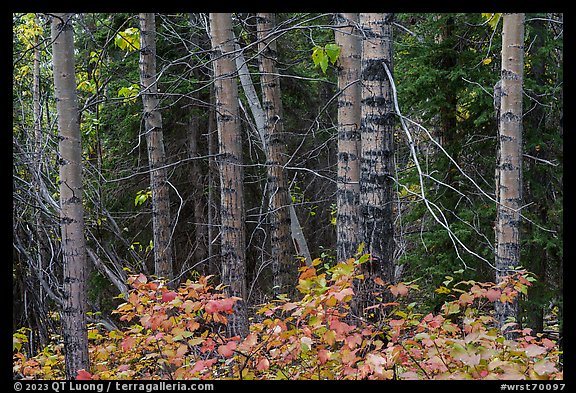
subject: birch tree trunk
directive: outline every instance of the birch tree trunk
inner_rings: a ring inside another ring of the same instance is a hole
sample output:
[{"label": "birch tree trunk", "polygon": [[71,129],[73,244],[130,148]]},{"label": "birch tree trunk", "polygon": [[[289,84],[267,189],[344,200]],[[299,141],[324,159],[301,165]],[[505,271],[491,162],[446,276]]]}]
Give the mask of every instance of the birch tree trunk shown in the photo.
[{"label": "birch tree trunk", "polygon": [[[500,282],[513,269],[520,265],[520,208],[522,204],[522,124],[523,108],[522,104],[523,92],[524,46],[524,14],[503,14],[502,46],[501,93],[499,127],[499,155],[497,189],[498,201],[496,231],[496,281]],[[495,305],[496,317],[501,328],[513,318],[517,319],[517,301],[504,303],[497,301]],[[506,329],[505,335],[511,339],[515,335]]]},{"label": "birch tree trunk", "polygon": [[370,254],[371,260],[364,266],[365,274],[364,289],[358,292],[359,301],[368,306],[382,302],[385,295],[375,296],[375,292],[382,291],[373,286],[374,279],[379,278],[389,284],[394,278],[394,241],[392,209],[393,201],[394,152],[393,131],[395,116],[391,86],[384,64],[392,71],[392,24],[393,14],[360,13],[360,25],[364,38],[362,42],[361,77],[362,84],[361,127],[359,208],[360,212],[360,239],[365,245],[365,251]]},{"label": "birch tree trunk", "polygon": [[339,94],[338,99],[338,161],[337,184],[337,215],[336,220],[337,242],[337,258],[339,262],[354,256],[359,246],[358,222],[359,218],[359,159],[361,104],[360,64],[361,42],[356,28],[359,18],[357,13],[336,14],[335,39],[340,48],[338,83]]},{"label": "birch tree trunk", "polygon": [[276,40],[268,36],[275,28],[275,15],[271,13],[258,13],[257,18],[257,32],[259,55],[259,65],[262,94],[262,106],[265,116],[264,129],[268,190],[268,220],[270,231],[273,280],[273,295],[284,293],[292,294],[298,281],[298,264],[293,260],[291,251],[290,218],[289,206],[291,202],[288,191],[288,184],[284,167],[286,160],[286,147],[283,123],[283,116],[280,85],[280,80],[276,65],[277,59]]},{"label": "birch tree trunk", "polygon": [[76,88],[74,54],[74,36],[71,15],[60,13],[53,16],[51,29],[53,56],[53,70],[56,105],[58,115],[60,179],[60,220],[63,263],[63,290],[64,306],[62,312],[62,328],[63,332],[66,373],[68,379],[74,378],[81,369],[89,370],[88,342],[86,320],[86,276],[87,262],[82,199],[83,194],[82,177],[82,153],[78,103]]},{"label": "birch tree trunk", "polygon": [[155,15],[151,13],[139,13],[140,30],[140,76],[144,113],[144,122],[150,172],[150,184],[152,195],[152,214],[155,275],[169,281],[173,279],[173,259],[170,239],[171,235],[170,226],[171,222],[170,213],[169,189],[167,183],[166,158],[163,139],[162,118],[159,107],[158,91],[156,69],[156,34]]},{"label": "birch tree trunk", "polygon": [[242,147],[237,85],[235,80],[234,43],[232,20],[230,13],[210,13],[210,31],[213,53],[217,124],[219,143],[219,156],[221,199],[221,238],[222,282],[228,295],[240,298],[235,304],[233,314],[230,315],[227,327],[227,335],[245,337],[248,332],[248,324],[246,306],[245,302],[247,293],[245,270],[245,240]]}]

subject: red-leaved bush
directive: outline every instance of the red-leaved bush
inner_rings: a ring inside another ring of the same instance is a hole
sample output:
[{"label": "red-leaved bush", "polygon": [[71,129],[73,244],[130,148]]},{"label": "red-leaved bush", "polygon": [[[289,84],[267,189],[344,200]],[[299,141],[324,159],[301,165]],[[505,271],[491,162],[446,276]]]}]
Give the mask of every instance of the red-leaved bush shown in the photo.
[{"label": "red-leaved bush", "polygon": [[[248,337],[224,337],[225,325],[237,299],[227,297],[209,283],[210,277],[201,277],[196,281],[188,281],[175,290],[169,290],[162,281],[150,281],[142,274],[129,277],[131,290],[126,299],[115,311],[126,325],[122,330],[105,331],[93,325],[89,330],[91,369],[80,371],[78,377],[96,379],[542,379],[562,379],[558,345],[550,339],[532,335],[529,328],[521,329],[516,340],[506,340],[495,324],[492,314],[494,301],[510,302],[530,286],[528,272],[518,271],[499,284],[463,281],[443,290],[451,299],[445,303],[439,313],[419,313],[414,302],[405,301],[417,287],[414,283],[389,284],[376,280],[382,291],[389,291],[396,301],[384,305],[376,322],[350,316],[350,303],[354,295],[353,280],[362,278],[358,268],[367,258],[350,259],[320,273],[313,267],[302,267],[298,286],[301,296],[299,300],[281,298],[260,307],[252,321]],[[31,379],[62,379],[64,363],[61,347],[53,344],[33,358],[28,358],[20,351],[25,335],[15,334],[13,372],[15,376]]]}]

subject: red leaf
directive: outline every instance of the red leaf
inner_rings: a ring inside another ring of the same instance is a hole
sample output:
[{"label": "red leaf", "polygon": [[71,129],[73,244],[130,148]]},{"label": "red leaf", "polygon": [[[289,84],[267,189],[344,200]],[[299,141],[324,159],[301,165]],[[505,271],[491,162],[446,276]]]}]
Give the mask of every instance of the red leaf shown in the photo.
[{"label": "red leaf", "polygon": [[354,326],[349,325],[344,322],[342,322],[337,319],[332,319],[330,322],[330,328],[334,330],[337,334],[341,335],[345,335],[349,333],[350,331],[354,329]]},{"label": "red leaf", "polygon": [[390,326],[393,327],[397,327],[402,326],[405,322],[404,318],[399,320],[391,320],[389,323]]},{"label": "red leaf", "polygon": [[546,348],[540,346],[535,344],[529,344],[524,350],[527,356],[529,357],[533,357],[538,356],[546,352]]},{"label": "red leaf", "polygon": [[234,303],[235,303],[237,299],[235,298],[226,298],[221,300],[217,303],[219,311],[225,312],[232,311],[233,309]]},{"label": "red leaf", "polygon": [[224,345],[220,345],[218,348],[217,352],[221,355],[227,357],[231,357],[234,353],[235,348],[236,350],[237,343],[233,341],[231,341]]},{"label": "red leaf", "polygon": [[135,338],[129,336],[122,340],[121,346],[123,350],[123,351],[127,351],[131,349],[134,345],[135,341]]},{"label": "red leaf", "polygon": [[268,369],[270,365],[268,359],[266,358],[261,358],[256,367],[257,370],[261,371],[266,370]]},{"label": "red leaf", "polygon": [[162,294],[162,301],[166,303],[167,302],[169,302],[173,300],[177,297],[177,293],[173,291],[169,291],[171,292],[166,292]]},{"label": "red leaf", "polygon": [[203,360],[199,360],[194,366],[191,371],[192,374],[203,371],[204,370],[211,367],[217,360],[216,358],[212,358],[212,359]]},{"label": "red leaf", "polygon": [[330,352],[329,351],[325,349],[322,349],[318,351],[318,357],[320,361],[320,364],[324,364],[328,361],[330,356]]},{"label": "red leaf", "polygon": [[209,337],[203,342],[201,349],[200,348],[201,353],[209,352],[210,351],[214,350],[215,346],[215,343],[213,339]]},{"label": "red leaf", "polygon": [[548,349],[552,349],[555,345],[556,344],[552,341],[546,338],[543,338],[542,340],[542,344]]},{"label": "red leaf", "polygon": [[218,312],[218,305],[216,301],[214,300],[210,300],[206,303],[205,307],[205,311],[209,313],[214,313]]},{"label": "red leaf", "polygon": [[82,369],[77,372],[76,380],[91,380],[92,378],[92,374],[88,372],[83,369]]},{"label": "red leaf", "polygon": [[494,301],[499,299],[501,295],[501,292],[498,290],[492,289],[488,289],[490,290],[487,290],[484,296],[491,302],[495,302]]}]

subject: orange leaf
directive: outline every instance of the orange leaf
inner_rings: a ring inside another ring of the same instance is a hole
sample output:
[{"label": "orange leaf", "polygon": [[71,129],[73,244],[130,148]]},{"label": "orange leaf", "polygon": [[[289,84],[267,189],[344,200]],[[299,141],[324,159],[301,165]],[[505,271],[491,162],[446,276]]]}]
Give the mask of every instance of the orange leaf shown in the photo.
[{"label": "orange leaf", "polygon": [[403,283],[400,283],[396,285],[390,285],[389,288],[391,292],[394,296],[403,296],[407,295],[408,291],[408,287]]},{"label": "orange leaf", "polygon": [[334,294],[334,296],[338,301],[342,301],[346,296],[352,296],[354,293],[352,288],[346,288]]},{"label": "orange leaf", "polygon": [[308,268],[302,272],[299,278],[301,280],[303,280],[309,277],[312,277],[316,275],[316,269],[312,267],[310,267]]}]

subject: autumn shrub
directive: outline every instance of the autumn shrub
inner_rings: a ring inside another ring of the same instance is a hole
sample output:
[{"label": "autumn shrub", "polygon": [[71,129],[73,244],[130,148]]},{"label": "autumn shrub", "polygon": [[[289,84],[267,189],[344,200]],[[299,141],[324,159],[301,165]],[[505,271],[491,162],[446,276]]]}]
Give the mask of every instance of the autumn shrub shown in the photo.
[{"label": "autumn shrub", "polygon": [[[89,330],[91,369],[82,372],[78,377],[97,379],[365,379],[563,379],[557,343],[540,335],[533,336],[527,327],[517,331],[518,339],[506,340],[492,318],[493,301],[510,301],[527,291],[531,277],[526,271],[516,271],[499,284],[461,281],[443,289],[449,298],[438,313],[421,313],[410,299],[410,292],[419,290],[415,283],[388,284],[376,279],[382,291],[390,291],[394,301],[381,305],[378,321],[351,316],[350,303],[354,295],[353,279],[363,279],[358,267],[368,256],[343,261],[326,270],[315,269],[322,262],[315,259],[313,266],[301,268],[297,289],[301,292],[298,299],[279,298],[260,306],[251,322],[249,334],[245,338],[225,336],[225,324],[237,298],[227,298],[219,287],[213,288],[208,276],[184,283],[176,290],[169,290],[161,280],[150,280],[142,274],[129,277],[131,290],[123,303],[114,311],[125,326],[119,330],[106,331],[92,325]],[[27,359],[18,348],[14,348],[14,374],[27,378],[58,378],[62,376],[63,355],[57,350]]]}]

